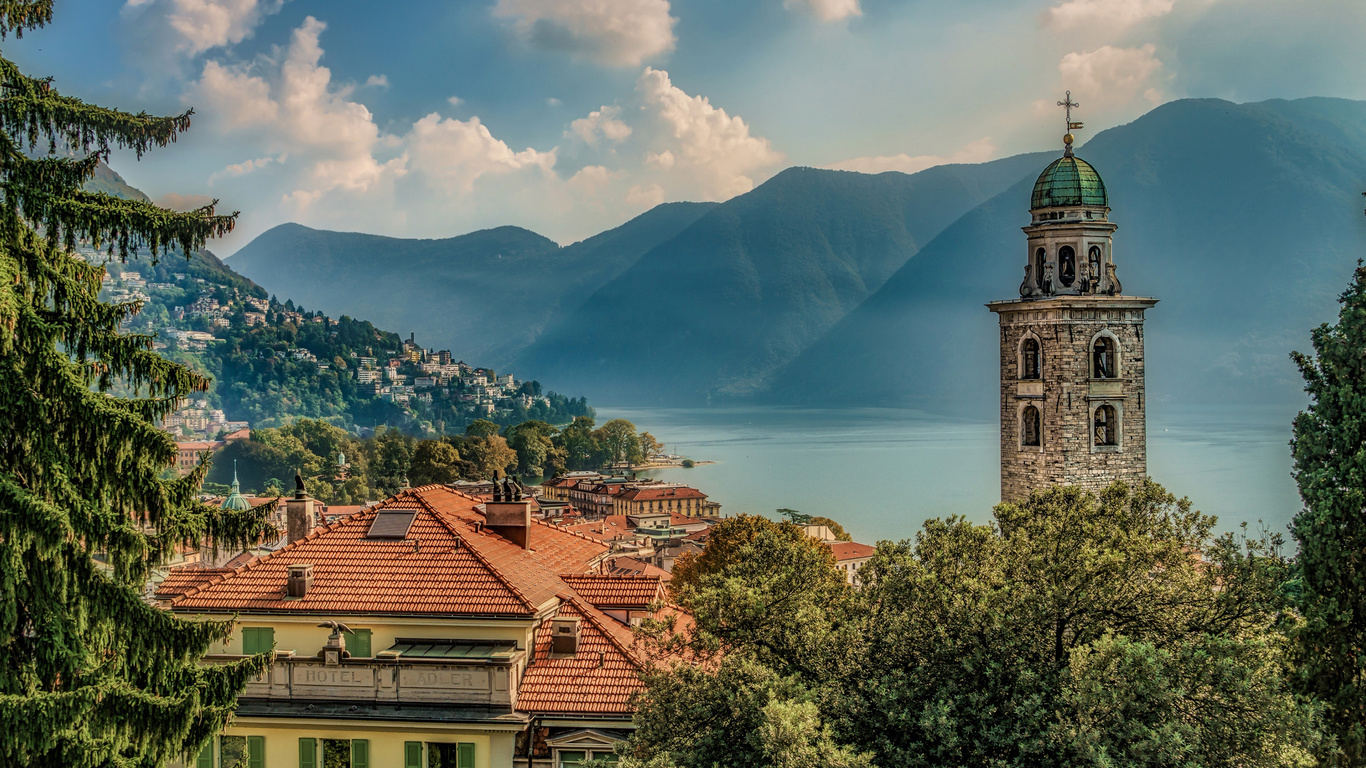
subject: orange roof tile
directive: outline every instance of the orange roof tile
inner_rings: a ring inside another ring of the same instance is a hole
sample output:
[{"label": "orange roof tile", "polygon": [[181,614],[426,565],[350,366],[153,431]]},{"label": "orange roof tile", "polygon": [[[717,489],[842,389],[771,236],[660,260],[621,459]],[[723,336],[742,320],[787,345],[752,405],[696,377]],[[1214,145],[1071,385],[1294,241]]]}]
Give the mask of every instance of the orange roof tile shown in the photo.
[{"label": "orange roof tile", "polygon": [[218,576],[231,571],[227,568],[209,568],[188,566],[169,570],[162,582],[157,585],[155,595],[158,600],[168,600],[182,595],[212,580]]},{"label": "orange roof tile", "polygon": [[876,552],[876,547],[854,542],[835,541],[826,543],[831,549],[837,562],[872,557]]},{"label": "orange roof tile", "polygon": [[621,494],[621,498],[626,501],[638,501],[695,498],[706,498],[705,494],[696,489],[689,487],[661,487],[644,486],[631,488]]},{"label": "orange roof tile", "polygon": [[629,524],[625,515],[609,515],[601,520],[565,526],[566,529],[600,541],[635,540],[634,528]]},{"label": "orange roof tile", "polygon": [[657,576],[666,583],[671,579],[672,575],[663,569],[634,557],[620,556],[604,561],[602,570],[609,575],[646,575]]},{"label": "orange roof tile", "polygon": [[[251,562],[174,600],[172,608],[179,611],[227,611],[284,610],[293,612],[478,614],[483,615],[531,615],[566,589],[557,572],[583,573],[594,569],[607,548],[596,542],[542,523],[533,523],[529,551],[482,527],[483,516],[474,510],[478,500],[442,486],[429,486],[404,492],[381,503],[318,528],[303,539]],[[414,509],[416,514],[405,539],[371,539],[366,536],[377,512],[382,509]],[[305,598],[284,599],[288,565],[300,563],[313,564],[313,584]]]},{"label": "orange roof tile", "polygon": [[519,685],[516,710],[538,713],[584,713],[629,715],[633,710],[631,704],[634,694],[641,689],[640,668],[630,649],[634,639],[630,631],[590,606],[580,603],[567,595],[559,609],[558,617],[580,617],[578,652],[571,658],[550,659],[552,621],[546,621],[540,626],[535,639],[535,661],[525,672]]},{"label": "orange roof tile", "polygon": [[572,587],[574,591],[590,604],[599,609],[626,609],[645,610],[650,604],[663,599],[663,580],[657,575],[562,574],[560,578]]}]

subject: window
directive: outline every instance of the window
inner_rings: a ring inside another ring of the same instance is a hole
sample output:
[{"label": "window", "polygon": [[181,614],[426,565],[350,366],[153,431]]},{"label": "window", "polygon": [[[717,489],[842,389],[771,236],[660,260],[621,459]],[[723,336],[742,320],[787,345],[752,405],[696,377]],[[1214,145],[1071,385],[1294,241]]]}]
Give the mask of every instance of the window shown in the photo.
[{"label": "window", "polygon": [[404,768],[424,768],[423,759],[423,743],[410,741],[404,743]]},{"label": "window", "polygon": [[372,630],[368,629],[354,629],[351,637],[347,639],[347,649],[353,657],[360,657],[364,658],[372,656]]},{"label": "window", "polygon": [[1022,411],[1022,445],[1036,447],[1041,446],[1041,421],[1039,409],[1033,405],[1027,405]]},{"label": "window", "polygon": [[1102,405],[1096,409],[1094,419],[1094,443],[1098,446],[1118,446],[1118,422],[1116,410],[1112,405]]},{"label": "window", "polygon": [[1075,280],[1076,274],[1076,259],[1074,249],[1070,246],[1063,246],[1059,249],[1058,256],[1058,271],[1060,283],[1065,286],[1071,286]]},{"label": "window", "polygon": [[1094,343],[1092,353],[1092,378],[1105,379],[1116,378],[1118,374],[1116,348],[1114,339],[1107,336],[1099,336]]},{"label": "window", "polygon": [[1094,289],[1098,289],[1101,273],[1101,250],[1099,246],[1091,246],[1088,252],[1088,267],[1089,279]]},{"label": "window", "polygon": [[474,768],[475,764],[476,745],[472,743],[435,743],[427,742],[428,756],[427,768]]},{"label": "window", "polygon": [[1040,346],[1037,340],[1032,338],[1027,338],[1022,342],[1021,363],[1021,379],[1041,379],[1041,359]]},{"label": "window", "polygon": [[588,760],[586,751],[560,751],[558,764],[559,768],[576,768]]},{"label": "window", "polygon": [[1042,290],[1044,287],[1044,281],[1046,257],[1046,252],[1044,248],[1040,248],[1035,251],[1033,275],[1036,286]]},{"label": "window", "polygon": [[[265,768],[265,753],[264,736],[226,736],[219,737],[219,762],[220,768]],[[200,761],[205,757],[201,752]]]},{"label": "window", "polygon": [[[313,738],[299,738],[299,768],[318,768],[317,753],[317,740]],[[417,768],[421,768],[420,764]]]},{"label": "window", "polygon": [[243,653],[248,656],[266,652],[274,647],[273,628],[267,627],[244,627],[242,631],[243,643]]},{"label": "window", "polygon": [[323,757],[321,768],[369,768],[369,740],[322,739]]}]

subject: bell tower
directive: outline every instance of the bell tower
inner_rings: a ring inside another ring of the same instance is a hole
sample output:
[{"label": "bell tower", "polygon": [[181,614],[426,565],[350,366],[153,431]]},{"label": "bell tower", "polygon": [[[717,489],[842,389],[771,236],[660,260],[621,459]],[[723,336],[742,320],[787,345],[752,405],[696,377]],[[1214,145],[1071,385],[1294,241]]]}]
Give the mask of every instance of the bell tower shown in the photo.
[{"label": "bell tower", "polygon": [[1096,491],[1118,480],[1133,484],[1146,478],[1146,404],[1144,388],[1144,312],[1158,303],[1156,299],[1125,295],[1116,273],[1108,196],[1102,179],[1090,164],[1074,155],[1072,130],[1083,127],[1071,121],[1072,100],[1067,92],[1067,127],[1063,156],[1046,167],[1035,182],[1031,198],[1029,226],[1025,226],[1026,258],[1019,299],[996,301],[986,306],[999,317],[1001,353],[1000,371],[1001,497],[1006,502],[1027,497],[1032,489],[1072,484]]}]

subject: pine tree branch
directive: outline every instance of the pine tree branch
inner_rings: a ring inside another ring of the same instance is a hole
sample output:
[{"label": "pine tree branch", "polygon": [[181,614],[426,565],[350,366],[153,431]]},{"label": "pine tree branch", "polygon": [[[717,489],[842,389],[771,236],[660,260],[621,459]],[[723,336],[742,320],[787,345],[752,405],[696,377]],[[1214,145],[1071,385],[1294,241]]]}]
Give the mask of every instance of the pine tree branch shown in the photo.
[{"label": "pine tree branch", "polygon": [[22,38],[24,31],[42,27],[51,22],[52,14],[52,0],[36,0],[32,2],[21,0],[3,0],[0,4],[0,39],[4,39],[7,34],[12,31],[16,38]]}]

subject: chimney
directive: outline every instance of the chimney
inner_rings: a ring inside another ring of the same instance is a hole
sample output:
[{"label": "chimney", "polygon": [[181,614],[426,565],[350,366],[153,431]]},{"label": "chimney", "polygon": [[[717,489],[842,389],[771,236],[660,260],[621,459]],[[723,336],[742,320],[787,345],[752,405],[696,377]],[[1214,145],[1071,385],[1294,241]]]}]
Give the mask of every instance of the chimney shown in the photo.
[{"label": "chimney", "polygon": [[292,564],[288,567],[288,575],[286,589],[286,596],[290,598],[300,598],[305,597],[312,584],[313,578],[313,564]]},{"label": "chimney", "polygon": [[295,496],[286,501],[287,534],[289,543],[297,541],[305,537],[313,528],[315,524],[314,499],[298,491]]},{"label": "chimney", "polygon": [[532,501],[528,499],[516,501],[491,501],[485,503],[485,513],[487,529],[511,541],[524,549],[529,549],[529,533],[531,522]]},{"label": "chimney", "polygon": [[579,625],[580,619],[576,617],[558,617],[552,619],[551,652],[552,656],[572,656],[577,653],[580,639]]}]

